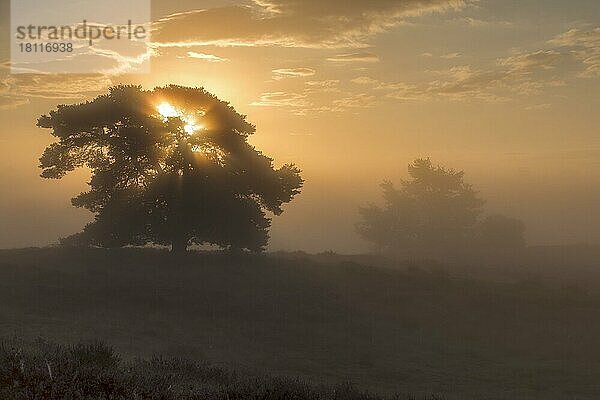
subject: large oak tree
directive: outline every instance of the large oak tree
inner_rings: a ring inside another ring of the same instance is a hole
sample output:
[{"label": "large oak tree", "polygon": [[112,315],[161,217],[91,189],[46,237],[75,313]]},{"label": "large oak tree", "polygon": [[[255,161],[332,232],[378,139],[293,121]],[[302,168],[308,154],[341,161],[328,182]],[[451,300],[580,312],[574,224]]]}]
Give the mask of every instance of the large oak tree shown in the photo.
[{"label": "large oak tree", "polygon": [[87,167],[92,172],[88,190],[72,199],[73,206],[86,208],[95,214],[94,220],[80,233],[68,238],[69,242],[106,247],[153,244],[170,245],[175,252],[185,251],[190,244],[210,244],[222,247],[260,251],[267,245],[270,220],[267,213],[280,214],[284,203],[290,202],[299,192],[303,182],[298,168],[290,164],[275,169],[272,160],[248,143],[248,137],[255,132],[255,127],[229,105],[201,88],[167,86],[148,91],[138,86],[117,86],[91,101],[73,105],[61,105],[39,119],[38,126],[51,129],[57,141],[47,147],[40,159],[41,177],[57,179],[79,167]]}]

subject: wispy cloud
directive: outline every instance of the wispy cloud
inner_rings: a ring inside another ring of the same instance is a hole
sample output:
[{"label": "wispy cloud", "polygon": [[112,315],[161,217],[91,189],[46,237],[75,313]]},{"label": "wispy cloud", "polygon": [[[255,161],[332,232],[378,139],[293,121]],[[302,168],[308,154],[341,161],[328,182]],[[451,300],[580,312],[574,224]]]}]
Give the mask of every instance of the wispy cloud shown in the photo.
[{"label": "wispy cloud", "polygon": [[17,95],[7,94],[0,94],[0,110],[13,109],[18,107],[29,103],[29,99],[26,97]]},{"label": "wispy cloud", "polygon": [[369,86],[373,90],[382,92],[388,98],[405,101],[428,101],[439,99],[454,101],[467,101],[504,102],[516,95],[528,95],[537,93],[546,88],[561,86],[563,81],[538,75],[540,71],[547,71],[549,64],[540,61],[544,58],[534,53],[531,57],[527,55],[515,56],[499,60],[493,68],[484,69],[471,67],[467,65],[457,66],[444,70],[429,71],[433,79],[420,82],[383,82],[373,78],[364,76],[353,79],[353,83]]},{"label": "wispy cloud", "polygon": [[368,108],[373,107],[376,103],[377,97],[371,94],[363,93],[358,93],[333,101],[333,106],[337,107],[348,108]]},{"label": "wispy cloud", "polygon": [[457,52],[452,52],[454,53],[450,53],[443,55],[439,56],[444,59],[455,59],[461,57],[461,53]]},{"label": "wispy cloud", "polygon": [[155,22],[153,29],[153,39],[158,46],[176,44],[183,47],[188,43],[237,46],[244,45],[260,45],[298,47],[326,47],[333,48],[364,47],[372,36],[389,30],[405,22],[405,18],[421,15],[426,13],[443,12],[462,8],[475,0],[404,0],[400,1],[380,0],[324,0],[253,0],[246,5],[194,10],[168,15]]},{"label": "wispy cloud", "polygon": [[493,19],[482,19],[466,16],[462,17],[458,17],[450,19],[449,23],[456,25],[464,25],[469,27],[476,28],[495,27],[493,28],[502,27],[509,27],[513,25],[510,21],[501,20]]},{"label": "wispy cloud", "polygon": [[526,110],[535,111],[550,109],[552,106],[552,104],[550,103],[543,103],[541,104],[537,104],[529,106],[528,106],[525,108]]},{"label": "wispy cloud", "polygon": [[278,92],[274,92],[264,93],[260,96],[260,100],[251,103],[252,106],[279,107],[304,107],[310,105],[306,99],[306,95],[301,93],[285,92],[282,91]]},{"label": "wispy cloud", "polygon": [[33,99],[38,98],[68,100],[82,100],[89,96],[96,95],[105,90],[113,84],[111,78],[105,75],[96,74],[86,75],[43,74],[16,74],[12,75],[6,75],[0,82],[0,108],[4,109],[17,107],[28,103]]},{"label": "wispy cloud", "polygon": [[373,107],[376,102],[376,96],[368,93],[355,93],[339,89],[339,80],[325,80],[323,81],[310,81],[305,83],[305,89],[298,91],[289,91],[269,92],[261,94],[259,100],[251,103],[254,106],[283,108],[292,113],[298,115],[316,114],[326,112],[340,112],[351,109]]},{"label": "wispy cloud", "polygon": [[340,80],[336,79],[331,79],[327,80],[315,81],[310,81],[306,82],[306,85],[311,87],[328,88],[333,88],[338,86],[340,82]]},{"label": "wispy cloud", "polygon": [[[421,78],[412,82],[386,82],[367,76],[359,76],[351,80],[352,83],[368,87],[372,91],[382,93],[387,98],[405,101],[430,101],[434,100],[502,102],[511,100],[519,96],[529,96],[546,92],[566,85],[570,82],[579,78],[600,78],[600,27],[585,31],[574,29],[557,36],[548,42],[548,48],[531,51],[524,51],[496,59],[484,66],[460,65],[447,69],[429,70],[424,73],[429,75],[428,79]],[[550,107],[550,102],[529,106],[528,110],[540,110]],[[457,59],[460,53],[452,53],[441,57],[451,59]],[[428,58],[431,53],[424,53]]]},{"label": "wispy cloud", "polygon": [[230,61],[226,58],[224,58],[211,54],[209,54],[192,51],[188,51],[187,56],[191,58],[198,59],[210,62],[223,62]]},{"label": "wispy cloud", "polygon": [[307,77],[315,75],[316,71],[312,68],[308,68],[302,67],[304,68],[286,68],[276,69],[272,70],[273,75],[273,79],[278,80],[285,79],[283,78],[288,78]]},{"label": "wispy cloud", "polygon": [[499,59],[498,62],[500,65],[508,67],[511,72],[518,73],[528,74],[536,71],[537,70],[549,70],[555,68],[557,64],[564,58],[562,54],[554,50],[541,50],[529,53],[523,53]]},{"label": "wispy cloud", "polygon": [[588,30],[572,29],[553,38],[549,43],[565,49],[577,59],[582,64],[583,69],[578,75],[583,78],[593,78],[600,77],[600,27]]},{"label": "wispy cloud", "polygon": [[351,80],[352,83],[355,83],[361,85],[375,85],[379,83],[379,81],[373,78],[365,76],[360,76],[362,77],[358,77]]},{"label": "wispy cloud", "polygon": [[327,61],[336,62],[379,62],[379,58],[376,54],[372,53],[364,52],[359,52],[355,53],[349,53],[336,55],[331,57],[327,58]]}]

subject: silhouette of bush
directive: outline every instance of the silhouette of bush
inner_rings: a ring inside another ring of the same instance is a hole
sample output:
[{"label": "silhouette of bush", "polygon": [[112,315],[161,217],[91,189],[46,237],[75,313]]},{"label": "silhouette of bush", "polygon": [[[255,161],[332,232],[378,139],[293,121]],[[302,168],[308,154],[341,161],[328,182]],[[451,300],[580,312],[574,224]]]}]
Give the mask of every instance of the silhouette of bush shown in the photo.
[{"label": "silhouette of bush", "polygon": [[231,371],[204,363],[172,358],[155,357],[149,360],[122,361],[110,347],[98,342],[71,346],[61,346],[41,341],[31,344],[5,340],[0,343],[0,398],[4,400],[68,400],[97,400],[101,399],[120,400],[201,400],[244,400],[248,399],[279,400],[287,399],[296,400],[320,399],[325,400],[377,400],[391,398],[360,391],[350,384],[331,386],[314,386],[298,379],[264,376],[243,376]]}]

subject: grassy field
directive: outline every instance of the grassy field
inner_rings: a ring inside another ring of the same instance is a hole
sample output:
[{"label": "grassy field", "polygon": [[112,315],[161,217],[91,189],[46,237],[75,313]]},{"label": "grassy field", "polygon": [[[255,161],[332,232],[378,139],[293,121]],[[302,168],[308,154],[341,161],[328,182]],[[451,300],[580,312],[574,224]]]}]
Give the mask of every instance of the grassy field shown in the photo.
[{"label": "grassy field", "polygon": [[516,265],[506,266],[506,277],[497,266],[478,277],[470,268],[445,268],[438,264],[410,265],[366,257],[310,256],[299,253],[258,256],[195,254],[179,260],[162,251],[127,249],[117,250],[27,249],[0,251],[0,334],[28,342],[40,336],[54,342],[67,344],[99,340],[112,346],[127,360],[155,354],[197,360],[247,376],[266,374],[299,378],[314,385],[335,385],[350,381],[359,388],[386,394],[442,395],[450,399],[600,399],[600,318],[600,282],[593,273],[581,272],[578,282],[562,285],[558,267],[552,267],[548,284],[544,280],[543,269],[534,265],[530,271],[514,272]]},{"label": "grassy field", "polygon": [[[24,343],[18,340],[0,342],[0,396],[3,400],[58,399],[97,400],[101,399],[120,400],[242,400],[251,399],[274,400],[290,399],[301,400],[417,400],[411,396],[382,396],[358,390],[349,384],[330,386],[323,385],[315,386],[297,379],[266,376],[243,375],[230,370],[205,363],[177,358],[154,357],[150,359],[124,360],[110,347],[98,342],[68,346],[62,346],[38,340],[31,343]],[[425,399],[436,400],[436,396]]]}]

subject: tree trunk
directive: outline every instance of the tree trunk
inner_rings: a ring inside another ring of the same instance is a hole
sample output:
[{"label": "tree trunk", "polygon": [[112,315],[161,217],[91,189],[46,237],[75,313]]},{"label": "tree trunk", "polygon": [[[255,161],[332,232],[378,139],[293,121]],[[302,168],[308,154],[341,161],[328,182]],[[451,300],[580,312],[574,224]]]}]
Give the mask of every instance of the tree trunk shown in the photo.
[{"label": "tree trunk", "polygon": [[188,240],[185,238],[177,238],[172,241],[171,248],[171,254],[177,255],[184,254],[188,251],[187,250]]}]

